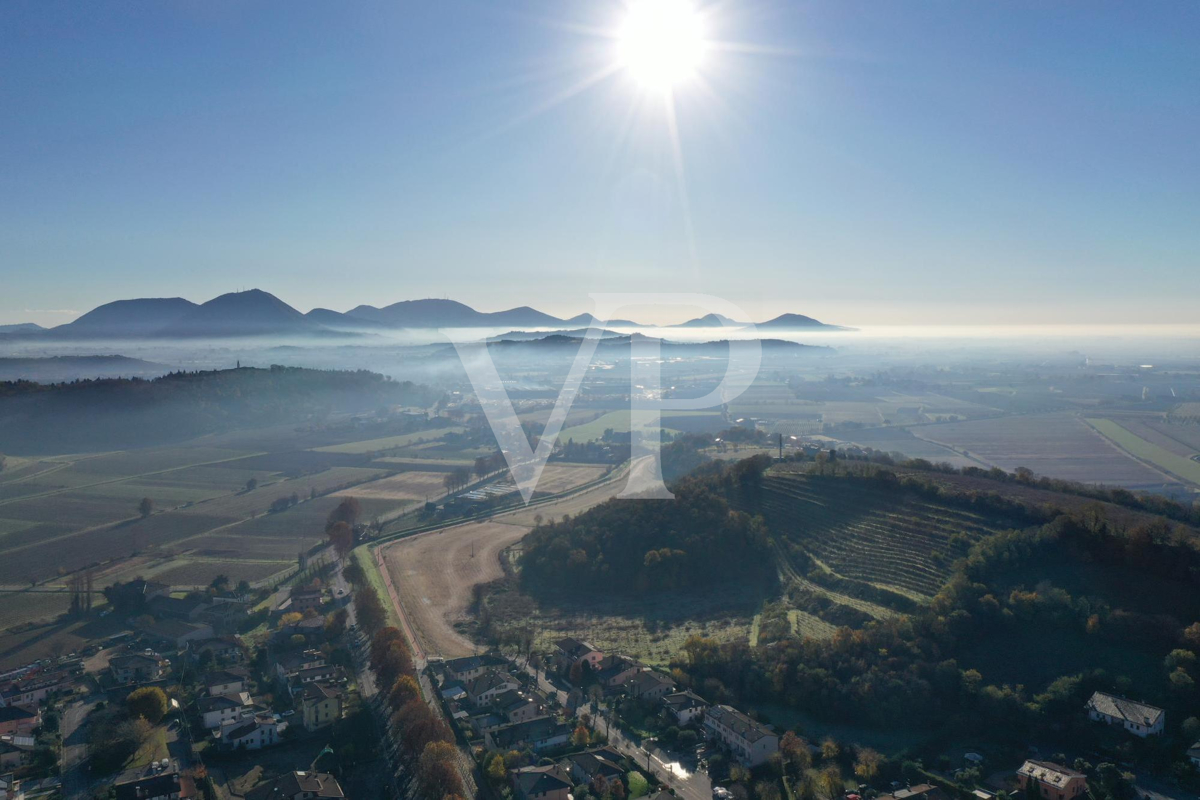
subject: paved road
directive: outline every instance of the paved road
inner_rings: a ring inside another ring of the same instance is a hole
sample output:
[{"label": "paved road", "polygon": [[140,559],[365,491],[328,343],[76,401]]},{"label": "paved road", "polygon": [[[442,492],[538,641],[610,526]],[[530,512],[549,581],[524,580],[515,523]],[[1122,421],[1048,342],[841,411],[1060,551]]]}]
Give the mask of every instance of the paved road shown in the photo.
[{"label": "paved road", "polygon": [[69,704],[63,710],[61,725],[63,741],[62,766],[62,779],[63,793],[66,800],[76,800],[90,796],[91,778],[87,763],[88,755],[86,717],[100,700],[104,699],[104,694],[92,694],[83,699]]},{"label": "paved road", "polygon": [[[664,784],[675,790],[677,796],[691,800],[712,800],[711,783],[707,774],[701,771],[688,771],[678,760],[663,750],[652,745],[647,749],[623,734],[618,727],[606,725],[609,745],[628,757],[642,769],[651,771]],[[527,664],[526,671],[532,676],[536,674],[539,688],[549,696],[557,698],[559,704],[566,708],[567,692],[557,687]],[[588,709],[588,704],[579,708],[579,714]]]}]

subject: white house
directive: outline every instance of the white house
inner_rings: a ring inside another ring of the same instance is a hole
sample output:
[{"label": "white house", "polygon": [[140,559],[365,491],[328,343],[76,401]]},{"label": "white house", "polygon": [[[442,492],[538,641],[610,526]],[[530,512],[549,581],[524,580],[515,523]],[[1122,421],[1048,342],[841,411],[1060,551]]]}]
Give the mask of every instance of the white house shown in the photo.
[{"label": "white house", "polygon": [[704,712],[708,705],[704,700],[690,691],[666,694],[662,699],[664,706],[668,712],[675,720],[678,725],[686,725],[703,716]]},{"label": "white house", "polygon": [[704,727],[707,737],[724,745],[739,762],[748,767],[756,766],[765,762],[778,748],[778,736],[763,725],[753,720],[743,713],[727,705],[718,705],[709,708],[704,717]]},{"label": "white house", "polygon": [[239,720],[252,710],[252,700],[249,694],[245,692],[241,692],[201,698],[197,702],[197,706],[206,729],[213,730],[220,728],[227,722]]},{"label": "white house", "polygon": [[1165,723],[1165,713],[1163,709],[1102,692],[1095,692],[1085,706],[1090,719],[1124,727],[1129,732],[1142,738],[1163,733]]},{"label": "white house", "polygon": [[282,732],[286,729],[287,723],[276,720],[274,716],[269,714],[261,714],[227,722],[215,734],[221,748],[231,750],[238,749],[255,750],[278,743]]}]

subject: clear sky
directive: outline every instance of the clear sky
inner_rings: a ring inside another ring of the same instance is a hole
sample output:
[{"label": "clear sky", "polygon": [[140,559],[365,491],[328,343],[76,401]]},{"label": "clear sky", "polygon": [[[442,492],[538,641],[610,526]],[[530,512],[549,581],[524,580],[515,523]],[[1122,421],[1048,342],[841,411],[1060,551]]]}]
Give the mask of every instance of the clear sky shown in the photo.
[{"label": "clear sky", "polygon": [[587,309],[587,291],[706,291],[739,303],[759,319],[789,310],[847,324],[954,322],[1196,322],[1200,298],[1200,2],[1126,2],[696,1],[709,39],[748,47],[710,46],[697,78],[675,88],[674,104],[681,158],[677,163],[665,102],[620,71],[589,83],[613,63],[616,45],[593,30],[617,28],[627,9],[601,0],[491,0],[480,2],[181,0],[5,0],[0,14],[0,321],[57,324],[104,301],[135,296],[184,296],[197,301],[239,288],[262,287],[302,310],[446,295],[488,311],[524,303],[567,315]]}]

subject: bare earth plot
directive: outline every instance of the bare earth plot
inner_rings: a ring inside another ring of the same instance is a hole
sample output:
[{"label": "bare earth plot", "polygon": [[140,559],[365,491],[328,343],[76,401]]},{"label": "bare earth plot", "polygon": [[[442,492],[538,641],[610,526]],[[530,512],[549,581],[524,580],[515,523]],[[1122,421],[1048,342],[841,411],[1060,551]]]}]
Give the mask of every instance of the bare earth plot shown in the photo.
[{"label": "bare earth plot", "polygon": [[1040,475],[1082,482],[1131,487],[1161,485],[1171,478],[1134,459],[1072,414],[1046,414],[1010,417],[922,426],[911,428],[914,435],[949,447],[969,456],[1010,471],[1025,466]]},{"label": "bare earth plot", "polygon": [[624,472],[614,473],[616,479],[562,500],[498,515],[492,521],[464,524],[401,540],[378,549],[377,553],[391,578],[399,599],[399,611],[426,656],[454,657],[474,653],[475,645],[455,629],[455,623],[463,622],[472,599],[472,586],[504,577],[500,562],[501,551],[523,538],[533,527],[535,514],[548,518],[580,513],[617,495],[625,487]]}]

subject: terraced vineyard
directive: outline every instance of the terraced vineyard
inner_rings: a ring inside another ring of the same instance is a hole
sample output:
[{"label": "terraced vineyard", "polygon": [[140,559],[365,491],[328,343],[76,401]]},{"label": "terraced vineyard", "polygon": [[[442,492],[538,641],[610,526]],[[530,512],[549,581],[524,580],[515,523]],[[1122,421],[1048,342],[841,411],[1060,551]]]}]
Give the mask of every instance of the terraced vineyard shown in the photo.
[{"label": "terraced vineyard", "polygon": [[934,595],[947,579],[952,562],[966,553],[972,543],[987,534],[1015,526],[1011,522],[982,515],[929,500],[911,492],[877,486],[862,480],[813,476],[768,474],[765,478],[761,510],[773,533],[801,546],[815,561],[837,575],[874,585],[920,600]]}]

